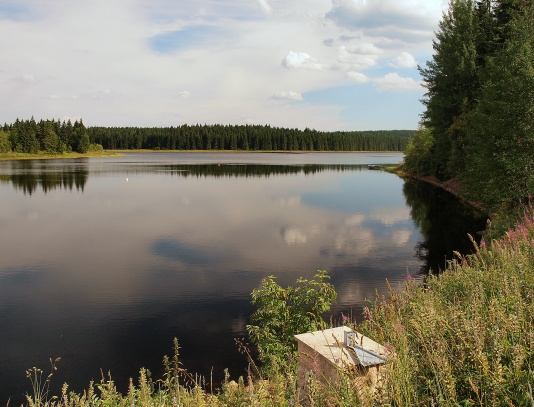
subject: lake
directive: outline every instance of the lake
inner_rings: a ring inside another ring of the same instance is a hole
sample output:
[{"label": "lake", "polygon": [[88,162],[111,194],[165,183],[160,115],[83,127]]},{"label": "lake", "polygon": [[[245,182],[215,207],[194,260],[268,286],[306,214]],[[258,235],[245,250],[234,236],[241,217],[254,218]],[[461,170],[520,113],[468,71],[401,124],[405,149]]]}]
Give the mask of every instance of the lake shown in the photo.
[{"label": "lake", "polygon": [[405,281],[408,273],[415,278],[429,269],[440,270],[455,250],[466,253],[472,248],[467,236],[485,228],[485,218],[443,191],[412,180],[407,181],[386,172],[368,169],[368,164],[399,163],[403,157],[401,153],[160,153],[127,153],[119,157],[80,159],[14,161],[0,161],[0,344],[0,405],[21,403],[23,394],[32,390],[24,371],[36,365],[48,372],[50,358],[62,357],[51,383],[58,389],[65,380],[73,391],[83,391],[92,379],[97,382],[109,372],[121,390],[126,389],[130,377],[137,378],[140,367],[150,368],[156,378],[161,377],[163,355],[172,355],[172,339],[179,338],[182,361],[187,370],[221,381],[226,367],[234,378],[245,371],[246,364],[233,339],[245,337],[249,315],[254,311],[250,303],[250,292],[266,277],[273,274],[281,285],[293,284],[298,277],[312,278],[318,269],[327,270],[339,296],[329,316],[339,322],[341,311],[359,319],[366,301],[386,292],[386,278],[394,288]]}]

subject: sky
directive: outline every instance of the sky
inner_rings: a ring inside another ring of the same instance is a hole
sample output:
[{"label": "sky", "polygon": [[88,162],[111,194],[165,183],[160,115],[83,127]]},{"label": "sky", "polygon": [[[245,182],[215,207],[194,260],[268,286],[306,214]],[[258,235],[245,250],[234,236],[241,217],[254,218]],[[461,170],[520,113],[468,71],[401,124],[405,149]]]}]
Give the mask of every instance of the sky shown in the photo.
[{"label": "sky", "polygon": [[432,58],[432,39],[448,2],[443,0],[38,0],[0,0],[0,123],[11,123],[18,119],[82,119],[86,126],[126,126],[157,127],[187,124],[253,124],[324,131],[416,129],[424,108],[420,101],[425,93],[417,67]]}]

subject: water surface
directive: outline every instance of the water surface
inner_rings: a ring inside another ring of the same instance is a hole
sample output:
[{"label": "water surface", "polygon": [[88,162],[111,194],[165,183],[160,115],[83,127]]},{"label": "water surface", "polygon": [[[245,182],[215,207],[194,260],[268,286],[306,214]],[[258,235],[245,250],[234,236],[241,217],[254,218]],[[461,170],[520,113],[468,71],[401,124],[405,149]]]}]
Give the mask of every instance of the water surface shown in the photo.
[{"label": "water surface", "polygon": [[367,164],[397,163],[403,159],[399,153],[322,153],[276,154],[254,153],[131,153],[120,157],[104,158],[0,162],[0,327],[0,405],[5,405],[10,396],[14,402],[31,389],[24,370],[33,366],[47,368],[49,358],[62,357],[54,381],[59,385],[66,380],[76,392],[108,372],[123,390],[131,377],[137,377],[140,366],[148,368],[159,378],[163,355],[172,353],[172,338],[177,337],[182,348],[182,361],[187,369],[221,380],[226,366],[234,376],[242,373],[247,365],[234,343],[234,337],[244,337],[251,311],[250,294],[266,276],[275,275],[280,285],[292,284],[300,275],[310,279],[318,269],[328,270],[339,296],[331,314],[335,320],[342,311],[359,317],[366,300],[386,291],[386,278],[394,287],[424,269],[440,267],[453,250],[469,250],[467,235],[483,228],[483,219],[442,191],[380,171],[368,170]]}]

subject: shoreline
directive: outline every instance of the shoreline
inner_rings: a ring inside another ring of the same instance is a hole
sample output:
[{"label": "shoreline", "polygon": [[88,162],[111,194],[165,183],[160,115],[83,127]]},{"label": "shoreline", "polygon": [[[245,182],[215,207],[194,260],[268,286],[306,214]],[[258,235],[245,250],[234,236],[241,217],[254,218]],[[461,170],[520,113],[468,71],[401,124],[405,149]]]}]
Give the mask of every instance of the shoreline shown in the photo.
[{"label": "shoreline", "polygon": [[463,194],[461,185],[457,179],[452,179],[444,181],[441,181],[432,176],[419,176],[407,173],[401,169],[401,165],[386,167],[386,171],[393,173],[402,178],[409,178],[421,181],[427,183],[444,190],[455,196],[457,198],[473,207],[484,214],[491,218],[491,214],[489,210],[479,203],[468,199]]},{"label": "shoreline", "polygon": [[333,151],[301,150],[213,150],[162,150],[140,149],[110,149],[102,151],[83,153],[78,153],[74,152],[59,154],[51,154],[41,153],[35,154],[10,152],[0,154],[0,161],[31,160],[65,159],[80,158],[111,157],[121,156],[125,153],[231,153],[235,154],[248,153],[263,153],[267,154],[271,153],[292,154],[323,153],[366,153],[370,154],[383,153],[403,153],[400,151]]},{"label": "shoreline", "polygon": [[13,152],[0,154],[0,161],[32,160],[64,159],[81,158],[111,157],[116,156],[120,156],[120,153],[109,150],[104,151],[84,153],[78,153],[74,152],[59,154],[52,154],[40,153],[36,154],[20,153],[15,153]]}]

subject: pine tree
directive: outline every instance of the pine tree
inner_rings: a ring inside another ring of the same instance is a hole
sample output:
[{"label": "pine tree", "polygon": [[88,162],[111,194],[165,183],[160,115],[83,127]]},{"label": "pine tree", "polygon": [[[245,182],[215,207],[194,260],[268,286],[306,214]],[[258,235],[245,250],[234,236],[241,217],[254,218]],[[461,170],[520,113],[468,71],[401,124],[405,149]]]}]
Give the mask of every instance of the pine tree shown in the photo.
[{"label": "pine tree", "polygon": [[463,150],[465,127],[465,115],[472,107],[477,90],[477,64],[476,42],[477,22],[473,0],[453,0],[439,25],[439,30],[433,43],[435,53],[432,60],[426,63],[426,68],[420,68],[427,92],[423,101],[426,107],[423,119],[423,125],[431,130],[434,141],[432,156],[431,175],[435,175],[440,178],[449,178],[454,176],[462,170],[464,164],[463,157]]},{"label": "pine tree", "polygon": [[517,202],[534,193],[534,17],[534,6],[530,5],[508,22],[509,38],[494,58],[489,59],[481,76],[483,83],[478,104],[469,117],[469,125],[468,138],[469,142],[468,155],[470,165],[463,177],[464,182],[471,197],[482,202],[490,208],[497,208],[503,204]]}]

